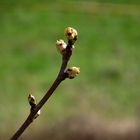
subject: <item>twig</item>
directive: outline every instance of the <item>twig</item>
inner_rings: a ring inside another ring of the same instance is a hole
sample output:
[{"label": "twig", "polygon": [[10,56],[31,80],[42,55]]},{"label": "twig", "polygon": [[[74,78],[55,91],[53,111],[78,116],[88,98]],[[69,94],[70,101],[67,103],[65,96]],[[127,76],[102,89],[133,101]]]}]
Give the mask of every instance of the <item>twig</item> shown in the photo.
[{"label": "twig", "polygon": [[[33,108],[31,110],[29,115],[25,121],[17,131],[12,137],[10,140],[17,140],[22,134],[26,129],[33,121],[35,116],[37,113],[43,106],[48,100],[49,98],[53,93],[60,83],[67,78],[69,78],[69,73],[67,73],[66,68],[69,60],[72,54],[72,52],[74,41],[76,41],[77,37],[77,33],[72,39],[70,38],[69,37],[73,36],[72,35],[72,32],[71,34],[68,34],[68,38],[68,43],[65,49],[66,50],[62,50],[62,47],[61,49],[62,53],[61,51],[62,57],[62,62],[60,70],[58,75],[56,79],[52,85],[44,96],[37,105]],[[65,30],[65,35],[67,36],[66,32],[67,33],[70,33],[68,31],[68,27],[67,29],[67,32]],[[77,73],[78,75],[78,72],[73,72],[75,75],[75,77]],[[76,30],[72,28],[74,31]],[[75,38],[76,36],[76,39]]]}]

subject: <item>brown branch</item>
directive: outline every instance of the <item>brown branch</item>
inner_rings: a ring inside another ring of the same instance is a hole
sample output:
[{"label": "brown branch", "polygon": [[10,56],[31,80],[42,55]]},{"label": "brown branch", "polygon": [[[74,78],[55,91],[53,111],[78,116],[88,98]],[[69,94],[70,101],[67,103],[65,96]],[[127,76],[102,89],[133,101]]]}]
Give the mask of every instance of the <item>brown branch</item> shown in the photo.
[{"label": "brown branch", "polygon": [[[73,28],[69,27],[65,29],[64,33],[68,40],[68,44],[66,46],[66,43],[62,40],[58,40],[56,44],[56,47],[57,45],[59,51],[62,55],[62,62],[60,70],[56,79],[52,85],[44,96],[36,106],[35,98],[32,96],[31,95],[28,97],[29,103],[31,106],[30,114],[29,115],[25,121],[12,137],[10,140],[17,140],[22,134],[26,129],[33,121],[37,116],[38,115],[40,110],[43,106],[48,100],[53,93],[61,82],[67,78],[72,79],[80,72],[79,68],[73,67],[69,69],[66,69],[67,65],[72,54],[72,50],[74,47],[73,45],[77,39],[77,31]],[[32,98],[33,100],[30,99]]]},{"label": "brown branch", "polygon": [[67,73],[66,75],[65,70],[67,66],[69,60],[72,54],[72,49],[73,45],[72,47],[73,43],[70,41],[68,41],[68,44],[65,51],[62,56],[62,64],[58,75],[56,79],[50,88],[44,96],[40,101],[31,111],[29,115],[25,121],[17,131],[12,137],[10,140],[17,140],[22,134],[26,129],[33,121],[36,114],[43,106],[48,100],[49,98],[53,93],[60,83],[67,78]]}]

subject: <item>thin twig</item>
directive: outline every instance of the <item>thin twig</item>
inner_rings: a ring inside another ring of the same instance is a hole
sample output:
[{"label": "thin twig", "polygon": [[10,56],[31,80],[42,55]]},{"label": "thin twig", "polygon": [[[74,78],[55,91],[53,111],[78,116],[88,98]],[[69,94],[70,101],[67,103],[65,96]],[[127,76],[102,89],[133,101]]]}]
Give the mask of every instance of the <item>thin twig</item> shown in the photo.
[{"label": "thin twig", "polygon": [[36,114],[43,106],[48,100],[49,98],[53,93],[60,83],[67,78],[67,76],[65,72],[64,72],[67,66],[69,60],[72,54],[72,46],[74,44],[69,41],[66,49],[64,53],[62,58],[62,62],[60,70],[58,75],[56,79],[50,88],[44,96],[40,101],[35,107],[36,108],[32,109],[29,115],[25,121],[17,131],[12,137],[10,140],[17,140],[22,134],[26,129],[33,121],[34,118]]}]

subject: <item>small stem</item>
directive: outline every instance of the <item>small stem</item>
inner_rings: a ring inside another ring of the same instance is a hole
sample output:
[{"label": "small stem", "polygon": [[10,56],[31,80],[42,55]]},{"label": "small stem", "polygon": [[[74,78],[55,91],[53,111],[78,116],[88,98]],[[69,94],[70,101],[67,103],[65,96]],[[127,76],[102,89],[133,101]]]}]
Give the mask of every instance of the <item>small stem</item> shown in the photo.
[{"label": "small stem", "polygon": [[32,109],[29,115],[25,121],[17,131],[12,137],[10,140],[17,140],[26,129],[33,121],[34,118],[36,114],[43,106],[48,100],[58,86],[64,79],[65,81],[66,76],[64,72],[67,66],[69,60],[72,54],[72,44],[70,43],[68,43],[65,53],[63,54],[62,63],[59,73],[56,79],[50,88],[44,96],[40,101],[35,107],[36,108]]}]

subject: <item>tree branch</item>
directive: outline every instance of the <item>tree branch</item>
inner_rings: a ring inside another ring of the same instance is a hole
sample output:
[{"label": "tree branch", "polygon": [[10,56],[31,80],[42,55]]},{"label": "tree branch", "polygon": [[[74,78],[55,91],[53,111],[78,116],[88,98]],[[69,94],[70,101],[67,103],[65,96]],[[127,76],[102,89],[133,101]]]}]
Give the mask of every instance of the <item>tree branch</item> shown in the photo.
[{"label": "tree branch", "polygon": [[73,40],[69,40],[68,38],[68,43],[66,48],[63,52],[62,57],[62,62],[60,70],[56,79],[45,95],[42,98],[36,106],[35,104],[35,107],[31,109],[30,113],[26,120],[25,121],[17,131],[11,138],[10,140],[17,140],[22,134],[31,123],[33,122],[34,118],[37,113],[43,106],[48,100],[53,93],[62,81],[66,79],[67,77],[68,79],[68,75],[65,71],[70,58],[72,54],[73,45],[73,43],[74,45]]}]

